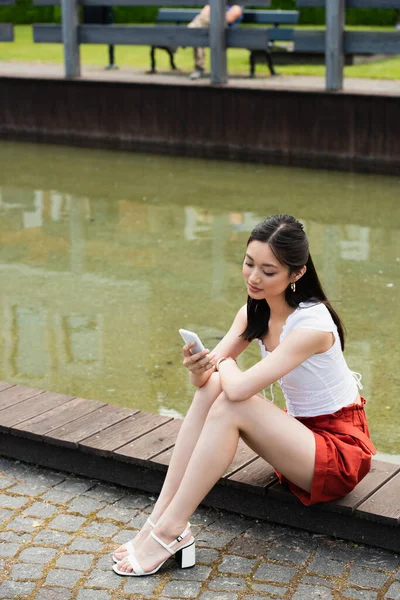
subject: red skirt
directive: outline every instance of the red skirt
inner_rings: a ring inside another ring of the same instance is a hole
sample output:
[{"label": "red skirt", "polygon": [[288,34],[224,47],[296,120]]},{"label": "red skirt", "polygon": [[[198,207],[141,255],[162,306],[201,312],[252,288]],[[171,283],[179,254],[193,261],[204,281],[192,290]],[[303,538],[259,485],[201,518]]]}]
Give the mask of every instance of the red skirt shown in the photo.
[{"label": "red skirt", "polygon": [[376,453],[376,449],[371,441],[364,408],[366,400],[361,397],[361,405],[354,404],[345,407],[332,414],[310,417],[295,417],[314,433],[316,444],[316,453],[314,474],[311,491],[307,492],[288,480],[278,470],[276,473],[281,483],[286,483],[303,504],[307,505],[334,500],[342,497],[349,493],[367,475],[371,467],[371,455]]}]

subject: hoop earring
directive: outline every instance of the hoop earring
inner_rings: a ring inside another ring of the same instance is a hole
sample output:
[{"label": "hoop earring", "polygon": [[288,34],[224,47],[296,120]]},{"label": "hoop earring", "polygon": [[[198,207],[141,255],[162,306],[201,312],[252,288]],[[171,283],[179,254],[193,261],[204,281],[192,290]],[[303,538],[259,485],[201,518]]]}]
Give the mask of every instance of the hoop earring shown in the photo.
[{"label": "hoop earring", "polygon": [[290,285],[292,292],[295,292],[296,290],[296,286],[295,282],[292,282]]}]

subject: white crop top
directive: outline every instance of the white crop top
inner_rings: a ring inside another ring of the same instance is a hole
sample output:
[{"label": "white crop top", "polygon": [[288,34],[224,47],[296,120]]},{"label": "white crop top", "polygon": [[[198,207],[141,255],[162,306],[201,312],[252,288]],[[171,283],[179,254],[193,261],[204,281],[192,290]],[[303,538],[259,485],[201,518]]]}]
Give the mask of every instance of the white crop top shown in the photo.
[{"label": "white crop top", "polygon": [[[357,387],[362,390],[361,375],[350,370],[344,357],[337,328],[327,307],[322,303],[301,302],[299,306],[287,319],[280,336],[280,343],[292,330],[300,328],[307,328],[322,331],[333,332],[335,339],[333,346],[325,352],[313,355],[278,381],[285,397],[287,410],[291,416],[308,417],[334,413],[341,408],[353,402],[357,393]],[[259,338],[262,358],[266,357],[269,353]],[[271,385],[272,400],[274,398]]]}]

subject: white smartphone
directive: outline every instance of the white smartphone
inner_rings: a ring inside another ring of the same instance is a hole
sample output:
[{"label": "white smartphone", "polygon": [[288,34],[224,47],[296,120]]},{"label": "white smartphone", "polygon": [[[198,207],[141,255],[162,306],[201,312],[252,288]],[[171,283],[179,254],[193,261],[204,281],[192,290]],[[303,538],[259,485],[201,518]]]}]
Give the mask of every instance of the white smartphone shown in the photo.
[{"label": "white smartphone", "polygon": [[197,334],[188,330],[183,329],[179,329],[179,332],[185,343],[189,343],[194,342],[197,344],[195,346],[191,348],[191,352],[194,354],[198,353],[205,349],[205,348]]}]

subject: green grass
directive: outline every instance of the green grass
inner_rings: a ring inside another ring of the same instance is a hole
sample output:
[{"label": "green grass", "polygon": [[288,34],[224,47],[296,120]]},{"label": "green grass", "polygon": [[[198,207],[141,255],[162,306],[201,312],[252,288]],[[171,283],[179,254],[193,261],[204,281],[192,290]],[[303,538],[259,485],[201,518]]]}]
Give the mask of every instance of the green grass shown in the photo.
[{"label": "green grass", "polygon": [[[62,44],[34,44],[32,37],[32,26],[15,26],[15,43],[0,43],[0,61],[31,61],[47,63],[63,63]],[[400,57],[395,56],[363,64],[359,64],[345,67],[345,77],[353,77],[383,79],[400,79]],[[145,70],[149,68],[149,46],[116,46],[116,61],[119,66]],[[81,60],[83,65],[105,66],[108,55],[106,46],[92,45],[81,45]],[[230,74],[248,74],[248,51],[240,49],[229,49],[228,54],[228,69]],[[280,65],[276,68],[280,73],[288,75],[307,75],[324,76],[325,69],[323,65]],[[176,64],[183,72],[190,72],[193,67],[193,52],[191,48],[177,50],[176,59]],[[157,66],[159,70],[169,70],[168,55],[162,51],[157,51]],[[352,27],[351,29],[394,31],[388,28]],[[260,64],[257,68],[257,73],[268,73],[267,67]]]}]

